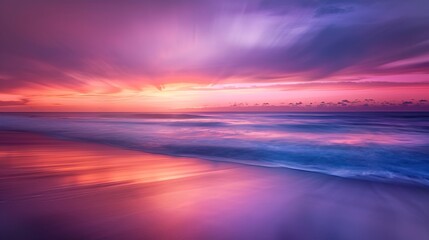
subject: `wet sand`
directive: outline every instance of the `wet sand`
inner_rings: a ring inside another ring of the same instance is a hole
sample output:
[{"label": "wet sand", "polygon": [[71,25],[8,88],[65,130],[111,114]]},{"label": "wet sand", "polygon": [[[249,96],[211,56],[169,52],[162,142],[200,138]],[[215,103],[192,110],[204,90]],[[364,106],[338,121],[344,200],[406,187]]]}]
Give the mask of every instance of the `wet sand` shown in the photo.
[{"label": "wet sand", "polygon": [[257,167],[236,164],[151,154],[96,144],[56,139],[31,133],[17,132],[0,132],[0,239],[313,239],[400,240],[404,239],[429,240],[429,187],[391,184],[348,179],[292,170]]}]

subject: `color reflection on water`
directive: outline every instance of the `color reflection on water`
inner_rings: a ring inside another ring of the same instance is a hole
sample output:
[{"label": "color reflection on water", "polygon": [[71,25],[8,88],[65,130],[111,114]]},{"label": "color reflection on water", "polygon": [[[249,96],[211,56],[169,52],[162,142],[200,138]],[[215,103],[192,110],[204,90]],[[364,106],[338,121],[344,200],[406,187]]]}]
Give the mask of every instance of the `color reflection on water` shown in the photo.
[{"label": "color reflection on water", "polygon": [[282,169],[255,167],[230,163],[214,162],[197,159],[143,153],[96,144],[58,140],[29,133],[1,132],[0,145],[0,213],[0,235],[8,239],[312,239],[427,239],[429,232],[427,225],[429,218],[429,189],[417,186],[388,184],[346,179],[311,173]]},{"label": "color reflection on water", "polygon": [[[82,144],[75,142],[68,142],[65,146],[60,142],[38,136],[31,134],[26,134],[26,140],[22,139],[15,143],[15,133],[2,132],[2,141],[8,143],[0,146],[1,152],[0,156],[3,160],[3,164],[7,165],[11,172],[11,178],[15,177],[14,172],[20,172],[21,175],[33,174],[39,177],[48,176],[59,176],[66,182],[58,184],[72,185],[93,184],[114,182],[135,183],[144,183],[168,180],[196,175],[209,171],[214,171],[216,163],[204,162],[189,158],[181,158],[173,159],[169,156],[142,153],[107,147],[95,144]],[[4,178],[8,179],[8,172],[6,172]],[[21,145],[24,140],[27,144]]]},{"label": "color reflection on water", "polygon": [[116,113],[29,113],[1,114],[0,130],[13,130],[35,132],[61,138],[109,145],[146,152],[181,157],[190,157],[214,161],[237,162],[244,164],[268,167],[291,168],[350,178],[429,185],[429,113],[419,112],[381,113],[222,113],[170,114]]}]

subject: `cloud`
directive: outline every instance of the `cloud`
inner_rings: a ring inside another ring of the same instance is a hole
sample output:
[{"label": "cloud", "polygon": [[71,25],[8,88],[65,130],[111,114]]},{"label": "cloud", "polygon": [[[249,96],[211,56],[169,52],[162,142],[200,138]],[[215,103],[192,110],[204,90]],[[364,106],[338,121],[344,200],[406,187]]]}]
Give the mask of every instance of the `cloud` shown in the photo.
[{"label": "cloud", "polygon": [[14,101],[0,101],[0,107],[16,106],[25,105],[29,102],[29,99],[20,99],[22,100]]},{"label": "cloud", "polygon": [[316,17],[320,17],[326,15],[339,14],[348,13],[353,11],[353,7],[344,7],[329,5],[331,6],[324,6],[317,9],[315,15]]},{"label": "cloud", "polygon": [[415,0],[412,4],[397,0],[356,1],[348,0],[321,1],[301,0],[276,1],[272,0],[240,0],[236,1],[216,0],[197,1],[191,0],[165,1],[93,1],[5,0],[0,3],[0,73],[1,79],[0,92],[9,92],[25,88],[71,89],[78,92],[118,92],[124,89],[137,89],[150,85],[160,88],[168,83],[187,82],[209,84],[235,78],[247,81],[269,82],[281,75],[283,78],[299,76],[303,82],[352,74],[357,75],[361,74],[383,76],[417,73],[429,74],[428,62],[423,61],[402,65],[389,64],[429,54],[429,1]]}]

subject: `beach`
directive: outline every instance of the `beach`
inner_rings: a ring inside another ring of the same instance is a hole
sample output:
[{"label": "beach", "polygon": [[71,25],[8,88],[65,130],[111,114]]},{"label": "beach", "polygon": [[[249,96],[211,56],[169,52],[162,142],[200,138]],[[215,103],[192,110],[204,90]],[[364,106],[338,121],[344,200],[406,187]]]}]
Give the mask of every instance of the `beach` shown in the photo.
[{"label": "beach", "polygon": [[2,131],[0,135],[0,239],[332,239],[404,239],[424,240],[429,238],[429,190],[426,186],[350,179],[282,168],[259,167],[241,164],[202,160],[195,158],[161,155],[129,150],[103,144],[54,138],[29,132]]},{"label": "beach", "polygon": [[0,240],[429,240],[429,0],[402,1],[398,0],[350,1],[342,0],[116,0],[92,1],[0,0]]}]

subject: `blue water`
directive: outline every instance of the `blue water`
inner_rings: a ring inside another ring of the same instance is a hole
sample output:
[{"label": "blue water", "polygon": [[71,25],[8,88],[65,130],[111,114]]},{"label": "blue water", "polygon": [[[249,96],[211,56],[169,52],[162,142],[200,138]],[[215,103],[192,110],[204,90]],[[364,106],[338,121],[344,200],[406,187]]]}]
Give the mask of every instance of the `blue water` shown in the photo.
[{"label": "blue water", "polygon": [[61,138],[93,142],[118,146],[153,153],[166,154],[176,156],[188,156],[217,161],[228,161],[270,167],[283,167],[317,172],[344,177],[357,178],[395,182],[415,183],[429,185],[429,113],[207,113],[173,114],[111,113],[25,113],[15,114],[1,113],[0,118],[0,130],[13,130],[37,132]]}]

